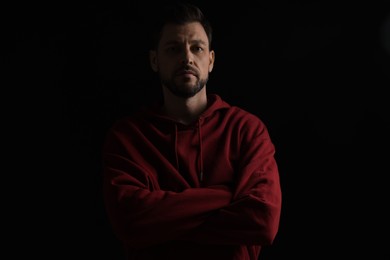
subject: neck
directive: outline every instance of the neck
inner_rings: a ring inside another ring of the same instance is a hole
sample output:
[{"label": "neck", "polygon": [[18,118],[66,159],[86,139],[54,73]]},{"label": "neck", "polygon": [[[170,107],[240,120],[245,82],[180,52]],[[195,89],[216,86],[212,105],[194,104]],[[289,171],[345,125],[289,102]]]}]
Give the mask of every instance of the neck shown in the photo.
[{"label": "neck", "polygon": [[162,108],[164,113],[167,115],[184,124],[189,124],[197,120],[201,113],[206,109],[207,105],[207,98],[205,88],[204,88],[193,97],[189,98],[183,98],[175,96],[170,92],[164,89],[164,104]]}]

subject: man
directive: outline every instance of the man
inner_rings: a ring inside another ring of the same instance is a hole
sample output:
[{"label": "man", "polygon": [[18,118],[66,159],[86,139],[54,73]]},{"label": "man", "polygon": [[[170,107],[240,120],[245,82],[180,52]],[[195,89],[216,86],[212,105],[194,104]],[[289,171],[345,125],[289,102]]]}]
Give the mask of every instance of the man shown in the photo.
[{"label": "man", "polygon": [[163,103],[142,110],[118,121],[108,132],[103,151],[104,197],[108,215],[114,231],[123,244],[127,259],[257,259],[263,246],[272,244],[279,228],[282,196],[277,165],[274,156],[275,150],[265,125],[256,116],[223,101],[219,95],[206,93],[206,83],[214,65],[215,53],[211,48],[212,32],[211,26],[198,8],[189,4],[179,4],[167,9],[156,37],[156,42],[150,53],[150,63],[153,70],[159,75],[162,88]]}]

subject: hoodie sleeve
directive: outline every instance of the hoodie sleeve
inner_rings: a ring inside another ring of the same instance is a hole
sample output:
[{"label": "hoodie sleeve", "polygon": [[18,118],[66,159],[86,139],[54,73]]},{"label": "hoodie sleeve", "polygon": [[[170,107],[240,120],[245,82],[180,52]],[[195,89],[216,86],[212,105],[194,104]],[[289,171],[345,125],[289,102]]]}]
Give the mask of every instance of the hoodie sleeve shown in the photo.
[{"label": "hoodie sleeve", "polygon": [[[112,132],[107,137],[103,150],[103,191],[105,204],[109,219],[115,233],[122,242],[133,248],[142,248],[174,240],[203,223],[212,213],[228,205],[232,198],[232,193],[225,187],[188,188],[181,192],[165,191],[158,188],[158,183],[154,176],[136,160],[123,151],[123,142],[119,136]],[[208,199],[213,196],[213,200]]]},{"label": "hoodie sleeve", "polygon": [[229,205],[223,208],[208,218],[206,222],[192,232],[187,233],[182,239],[212,244],[229,244],[264,245],[271,244],[275,238],[278,230],[281,211],[281,203],[282,196],[278,169],[276,161],[274,157],[275,149],[267,130],[263,123],[253,119],[251,122],[247,121],[242,134],[241,143],[239,169],[237,173],[238,178],[232,201]]}]

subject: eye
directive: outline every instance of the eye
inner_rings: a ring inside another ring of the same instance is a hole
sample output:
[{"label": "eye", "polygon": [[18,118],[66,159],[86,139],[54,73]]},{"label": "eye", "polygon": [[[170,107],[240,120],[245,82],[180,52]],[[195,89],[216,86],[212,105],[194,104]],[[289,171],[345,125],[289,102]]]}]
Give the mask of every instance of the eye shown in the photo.
[{"label": "eye", "polygon": [[192,48],[194,52],[199,52],[197,53],[202,52],[204,51],[203,47],[199,46],[195,46]]},{"label": "eye", "polygon": [[169,53],[177,53],[179,50],[180,49],[176,46],[170,46],[166,48],[166,51]]}]

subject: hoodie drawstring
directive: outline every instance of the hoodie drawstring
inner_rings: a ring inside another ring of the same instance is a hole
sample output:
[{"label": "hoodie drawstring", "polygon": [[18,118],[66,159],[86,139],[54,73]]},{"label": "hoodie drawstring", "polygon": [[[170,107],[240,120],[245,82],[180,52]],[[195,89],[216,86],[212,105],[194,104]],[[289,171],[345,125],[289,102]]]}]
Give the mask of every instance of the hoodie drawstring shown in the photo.
[{"label": "hoodie drawstring", "polygon": [[177,145],[178,147],[177,141],[178,143],[177,139],[178,139],[177,135],[178,131],[177,124],[174,124],[175,128],[174,139],[174,150],[176,162],[176,166],[178,171],[179,171],[179,163]]},{"label": "hoodie drawstring", "polygon": [[198,164],[199,170],[198,168],[199,174],[199,179],[201,183],[203,180],[203,157],[202,140],[201,126],[200,121],[201,121],[199,118],[197,126],[198,131],[199,143],[199,151]]},{"label": "hoodie drawstring", "polygon": [[[202,140],[202,136],[200,120],[199,118],[197,125],[197,129],[199,142],[199,156],[197,157],[198,173],[198,177],[201,183],[203,180],[203,153]],[[174,149],[176,164],[177,170],[180,171],[179,167],[180,169],[178,154],[178,128],[177,124],[174,124],[175,127],[174,132]]]}]

